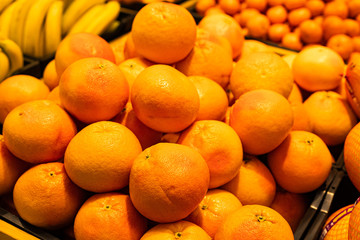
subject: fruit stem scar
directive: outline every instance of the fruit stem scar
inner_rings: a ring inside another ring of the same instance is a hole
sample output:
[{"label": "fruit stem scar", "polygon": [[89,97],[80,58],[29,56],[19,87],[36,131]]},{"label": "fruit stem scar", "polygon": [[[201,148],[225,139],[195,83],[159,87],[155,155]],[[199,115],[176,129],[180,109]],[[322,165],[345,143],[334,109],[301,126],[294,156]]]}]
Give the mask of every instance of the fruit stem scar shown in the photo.
[{"label": "fruit stem scar", "polygon": [[51,176],[51,177],[55,176],[55,174],[52,170],[50,173],[49,171],[49,176]]},{"label": "fruit stem scar", "polygon": [[109,205],[105,205],[104,208],[106,210],[110,210],[111,208],[111,206]]},{"label": "fruit stem scar", "polygon": [[201,209],[204,210],[208,209],[208,206],[207,205],[203,205],[202,204]]},{"label": "fruit stem scar", "polygon": [[150,155],[148,153],[145,157],[145,159],[149,159],[150,157]]},{"label": "fruit stem scar", "polygon": [[105,67],[104,64],[99,64],[99,68],[102,69],[106,68]]},{"label": "fruit stem scar", "polygon": [[266,219],[264,216],[260,215],[256,215],[257,219],[259,222],[263,222],[267,220]]},{"label": "fruit stem scar", "polygon": [[306,140],[306,143],[310,145],[314,142],[312,139],[310,140]]},{"label": "fruit stem scar", "polygon": [[175,235],[175,239],[177,239],[181,238],[182,235],[181,232],[176,232]]}]

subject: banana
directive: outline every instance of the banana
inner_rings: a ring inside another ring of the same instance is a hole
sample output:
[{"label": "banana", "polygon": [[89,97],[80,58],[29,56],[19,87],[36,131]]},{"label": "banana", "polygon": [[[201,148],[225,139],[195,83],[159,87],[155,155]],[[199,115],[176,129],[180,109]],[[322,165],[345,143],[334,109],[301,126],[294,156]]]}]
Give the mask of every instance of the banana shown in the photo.
[{"label": "banana", "polygon": [[11,19],[16,6],[17,5],[17,1],[16,1],[12,3],[2,12],[0,22],[0,34],[7,38],[9,37],[9,32]]},{"label": "banana", "polygon": [[22,49],[22,40],[24,28],[26,17],[28,13],[30,8],[35,1],[36,0],[17,0],[18,4],[15,7],[14,12],[12,16],[11,21],[9,28],[9,38],[16,42]]},{"label": "banana", "polygon": [[62,34],[65,35],[68,33],[71,28],[80,17],[90,9],[94,6],[98,4],[102,4],[105,3],[105,0],[74,0],[68,7],[65,12],[63,17],[62,28]]},{"label": "banana", "polygon": [[105,6],[105,3],[101,4],[99,4],[95,5],[89,9],[86,13],[82,15],[80,19],[79,18],[71,28],[67,34],[71,34],[80,32],[84,32],[88,24],[100,15],[100,13],[104,10]]},{"label": "banana", "polygon": [[31,6],[27,15],[24,27],[23,40],[23,53],[29,56],[34,56],[36,46],[39,43],[41,31],[47,12],[50,6],[55,0],[38,0]]},{"label": "banana", "polygon": [[45,56],[45,27],[43,23],[40,32],[40,34],[37,42],[34,47],[34,52],[33,56],[36,58],[41,58]]},{"label": "banana", "polygon": [[61,26],[63,13],[64,3],[62,0],[58,0],[54,2],[53,2],[48,11],[45,22],[45,56],[55,53],[56,50],[62,38]]},{"label": "banana", "polygon": [[23,54],[20,47],[13,41],[2,36],[0,38],[0,49],[6,54],[10,61],[10,65],[9,74],[11,74],[17,70],[23,67],[24,62],[23,55]]},{"label": "banana", "polygon": [[68,7],[68,6],[72,4],[75,0],[63,0],[64,4],[64,9],[65,11]]},{"label": "banana", "polygon": [[121,6],[120,8],[120,3],[117,1],[110,1],[106,3],[105,7],[98,16],[88,23],[87,27],[85,28],[85,32],[93,33],[96,34],[100,35],[106,30],[108,26],[110,26],[113,21],[117,18],[120,12]]},{"label": "banana", "polygon": [[0,79],[0,83],[8,76],[10,68],[10,61],[7,55],[0,49]]},{"label": "banana", "polygon": [[9,5],[15,0],[1,0],[0,3],[0,14],[7,6],[8,8],[8,4]]}]

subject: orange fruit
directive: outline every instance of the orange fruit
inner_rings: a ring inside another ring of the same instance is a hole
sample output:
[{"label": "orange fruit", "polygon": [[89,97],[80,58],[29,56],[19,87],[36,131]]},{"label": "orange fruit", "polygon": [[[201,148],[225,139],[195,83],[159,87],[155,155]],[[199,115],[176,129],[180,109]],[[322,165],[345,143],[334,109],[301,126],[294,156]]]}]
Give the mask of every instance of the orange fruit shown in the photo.
[{"label": "orange fruit", "polygon": [[198,205],[204,197],[208,189],[210,177],[209,170],[205,161],[198,151],[190,147],[174,143],[158,143],[144,150],[134,161],[130,172],[129,189],[131,200],[137,210],[145,217],[153,221],[162,223],[178,221],[189,215]]},{"label": "orange fruit", "polygon": [[283,3],[287,10],[288,8],[289,12],[291,10],[299,8],[304,7],[306,3],[306,0],[284,0],[284,2]]},{"label": "orange fruit", "polygon": [[242,58],[253,53],[254,52],[273,52],[269,46],[262,42],[257,40],[251,39],[245,39],[243,46],[243,47],[240,58]]},{"label": "orange fruit", "polygon": [[59,92],[59,88],[58,86],[56,87],[50,91],[50,92],[47,97],[46,100],[50,100],[54,102],[60,106],[63,107],[61,103]]},{"label": "orange fruit", "polygon": [[302,93],[300,89],[296,83],[294,82],[292,90],[289,96],[288,95],[288,100],[291,104],[296,103],[301,103],[303,102],[303,98]]},{"label": "orange fruit", "polygon": [[265,0],[245,0],[245,2],[247,6],[247,8],[252,8],[256,9],[261,12],[264,12],[266,9],[267,5],[267,1]]},{"label": "orange fruit", "polygon": [[282,39],[281,44],[283,47],[298,51],[302,50],[303,46],[303,44],[301,40],[299,35],[298,34],[294,32],[290,32],[290,33],[285,34]]},{"label": "orange fruit", "polygon": [[180,61],[175,64],[175,68],[187,76],[197,75],[207,77],[211,79],[216,82],[224,88],[228,85],[230,77],[233,67],[232,54],[230,50],[219,43],[208,39],[203,39],[199,38],[196,42],[194,47],[188,56],[184,59]]},{"label": "orange fruit", "polygon": [[141,122],[136,116],[131,104],[131,102],[128,102],[122,112],[117,115],[112,121],[120,123],[125,126],[134,133],[137,138],[142,146],[142,150],[153,145],[160,142],[163,135],[163,133],[154,130],[148,127]]},{"label": "orange fruit", "polygon": [[299,25],[300,37],[303,42],[307,44],[310,44],[321,43],[323,36],[323,31],[321,25],[317,24],[314,20],[305,20]]},{"label": "orange fruit", "polygon": [[342,76],[344,71],[345,65],[343,60],[340,55],[333,50],[327,47],[323,46],[312,46],[306,48],[299,52],[295,58],[293,62],[292,70],[295,82],[302,88],[308,91],[312,92],[320,90],[330,90],[336,88],[340,84]]},{"label": "orange fruit", "polygon": [[346,74],[345,76],[346,80],[345,90],[348,102],[359,119],[360,117],[360,111],[359,100],[358,100],[360,92],[359,83],[358,85],[359,79],[359,74],[360,74],[359,70],[360,54],[358,53],[353,53],[350,58],[347,65]]},{"label": "orange fruit", "polygon": [[[283,55],[282,57],[285,62],[289,65],[290,69],[292,69],[292,65],[293,61],[296,56],[296,54],[294,54],[290,53],[290,54]],[[295,82],[294,81],[294,85],[296,85],[295,87],[298,88],[298,87]],[[290,96],[294,90],[294,87],[293,88],[293,89],[289,96],[290,98]]]},{"label": "orange fruit", "polygon": [[360,216],[360,209],[359,204],[356,204],[353,209],[351,214],[350,215],[348,233],[348,239],[350,240],[354,240],[359,239],[360,233],[358,226],[359,226]]},{"label": "orange fruit", "polygon": [[268,153],[277,147],[286,137],[292,128],[294,119],[292,110],[290,104],[285,97],[272,90],[259,89],[250,91],[242,95],[234,104],[230,113],[230,126],[233,127],[238,134],[242,142],[244,151],[249,154],[258,155]]},{"label": "orange fruit", "polygon": [[311,120],[310,115],[302,102],[293,102],[295,103],[291,103],[291,106],[293,111],[294,119],[294,123],[292,129],[293,130],[301,130],[311,132],[313,131],[312,121]]},{"label": "orange fruit", "polygon": [[196,12],[203,16],[208,9],[215,6],[216,5],[216,1],[214,0],[200,0],[196,2],[195,7]]},{"label": "orange fruit", "polygon": [[194,46],[196,38],[196,22],[188,10],[181,6],[173,3],[159,2],[152,2],[140,9],[133,20],[131,32],[136,51],[141,55],[150,60],[157,63],[171,64],[181,60],[186,57]]},{"label": "orange fruit", "polygon": [[81,59],[73,63],[65,70],[60,79],[59,88],[59,93],[61,102],[65,109],[79,120],[85,123],[90,123],[103,120],[108,120],[112,118],[122,110],[129,98],[129,85],[124,76],[124,75],[117,65],[105,59],[92,57]]},{"label": "orange fruit", "polygon": [[44,82],[48,87],[51,90],[57,86],[58,86],[59,82],[59,77],[56,71],[55,59],[54,61],[54,59],[47,63],[47,64],[44,70],[43,75],[43,80]]},{"label": "orange fruit", "polygon": [[265,89],[272,90],[282,95],[287,98],[292,90],[293,84],[293,79],[291,71],[288,65],[280,56],[275,53],[265,52],[257,52],[242,58],[236,63],[231,75],[229,88],[230,88],[236,99],[237,99],[246,92],[257,89]]},{"label": "orange fruit", "polygon": [[243,152],[241,141],[234,129],[223,122],[214,120],[201,120],[193,123],[191,126],[181,133],[177,143],[188,146],[198,151],[207,163],[210,173],[210,179],[209,188],[216,188],[230,181],[238,172],[242,164]]},{"label": "orange fruit", "polygon": [[354,48],[354,52],[352,53],[356,52],[360,52],[360,36],[354,36],[356,37],[352,37],[353,44]]},{"label": "orange fruit", "polygon": [[350,56],[354,49],[352,38],[345,34],[338,34],[331,36],[328,40],[326,46],[338,53],[344,60],[348,60]]},{"label": "orange fruit", "polygon": [[346,99],[339,94],[333,91],[318,91],[311,94],[304,102],[304,106],[309,116],[313,128],[312,132],[319,136],[328,146],[333,146],[344,143],[346,137],[351,129],[356,125],[357,121],[356,115],[355,115]]},{"label": "orange fruit", "polygon": [[202,228],[195,224],[188,221],[180,220],[175,222],[158,224],[153,227],[146,232],[141,238],[141,240],[149,240],[170,239],[187,239],[206,240],[210,240],[211,238]]},{"label": "orange fruit", "polygon": [[[322,185],[327,178],[331,170],[333,158],[325,142],[319,137],[313,133],[305,131],[291,131],[284,141],[274,150],[267,155],[267,163],[278,185],[289,192],[298,193],[305,193],[313,191]],[[318,166],[315,169],[314,166]]]},{"label": "orange fruit", "polygon": [[155,64],[142,71],[135,80],[131,92],[131,101],[136,117],[147,126],[159,132],[177,132],[182,130],[189,126],[196,118],[198,113],[200,104],[199,97],[195,86],[186,76],[174,68],[167,65]]},{"label": "orange fruit", "polygon": [[225,190],[221,189],[212,189],[207,192],[204,198],[198,206],[186,219],[187,220],[194,223],[199,226],[207,232],[209,236],[213,238],[218,229],[221,224],[230,213],[238,209],[242,205],[238,198],[233,194]]},{"label": "orange fruit", "polygon": [[245,156],[244,163],[241,167],[237,175],[230,181],[221,187],[235,195],[240,201],[244,205],[259,204],[265,206],[270,206],[274,199],[276,191],[276,183],[270,171],[264,163],[254,156]]},{"label": "orange fruit", "polygon": [[232,59],[237,57],[241,54],[242,46],[243,48],[244,37],[242,33],[242,30],[240,26],[231,16],[224,14],[218,14],[214,15],[206,16],[198,23],[198,27],[206,30],[212,35],[219,37],[219,36],[224,37],[230,42],[232,50]]},{"label": "orange fruit", "polygon": [[349,12],[349,17],[352,18],[356,18],[360,13],[360,1],[358,0],[350,0],[352,1],[348,1],[347,4]]},{"label": "orange fruit", "polygon": [[308,0],[307,2],[306,0],[305,7],[310,11],[312,19],[313,18],[319,16],[323,14],[323,11],[325,7],[325,5],[324,1],[320,0]]},{"label": "orange fruit", "polygon": [[132,34],[130,31],[127,35],[126,40],[124,46],[124,56],[125,60],[128,59],[137,57],[141,57],[137,51],[133,40]]},{"label": "orange fruit", "polygon": [[[107,193],[95,194],[88,198],[81,207],[76,215],[74,223],[74,230],[75,238],[79,240],[85,239],[90,240],[101,239],[105,237],[111,239],[121,239],[136,240],[140,239],[147,229],[147,219],[140,215],[131,202],[129,195],[116,192],[109,192]],[[114,227],[114,225],[122,227]]]},{"label": "orange fruit", "polygon": [[343,19],[346,19],[348,16],[349,10],[346,2],[344,1],[340,1],[336,0],[338,1],[330,1],[326,3],[323,11],[323,15],[326,17],[327,16],[337,16]]},{"label": "orange fruit", "polygon": [[9,77],[0,83],[0,96],[1,94],[0,103],[0,123],[4,123],[5,118],[11,110],[23,103],[35,100],[45,99],[49,93],[49,88],[45,85],[43,81],[29,75],[16,75]]},{"label": "orange fruit", "polygon": [[268,33],[268,37],[270,41],[277,42],[281,42],[281,41],[285,34],[289,33],[290,31],[290,29],[289,25],[281,23],[275,23],[277,24],[272,24],[269,28]]},{"label": "orange fruit", "polygon": [[351,37],[359,36],[360,34],[360,26],[358,22],[356,20],[352,19],[346,19],[345,18],[344,23],[346,29],[345,34]]},{"label": "orange fruit", "polygon": [[67,145],[77,132],[77,130],[74,122],[65,110],[51,100],[35,100],[20,105],[11,111],[5,120],[3,127],[3,135],[5,143],[10,152],[22,160],[32,163],[40,163],[54,161],[61,159],[64,155]]},{"label": "orange fruit", "polygon": [[256,9],[252,8],[246,8],[240,12],[239,19],[239,23],[242,28],[245,28],[248,21],[250,19],[254,16],[261,13]]},{"label": "orange fruit", "polygon": [[39,164],[29,169],[19,177],[15,185],[13,193],[13,200],[17,212],[23,220],[35,226],[48,229],[60,229],[72,223],[78,210],[84,201],[87,193],[73,183],[67,175],[63,163],[57,162],[49,163]]},{"label": "orange fruit", "polygon": [[7,148],[4,142],[4,139],[2,135],[0,135],[0,170],[1,168],[0,175],[0,195],[3,195],[7,193],[11,193],[16,182],[22,173],[30,167],[30,165],[14,156]]},{"label": "orange fruit", "polygon": [[142,57],[133,57],[135,58],[130,58],[125,60],[118,65],[120,69],[124,75],[129,85],[129,89],[131,92],[132,85],[136,77],[146,68],[154,64],[146,59]]},{"label": "orange fruit", "polygon": [[321,236],[324,240],[339,239],[349,239],[348,236],[349,222],[352,211],[354,207],[354,203],[350,205],[346,206],[339,209],[334,212],[329,216],[327,218],[322,229],[322,233]]},{"label": "orange fruit", "polygon": [[69,65],[77,60],[84,58],[91,57],[98,57],[103,58],[115,63],[115,56],[111,46],[106,40],[102,38],[98,35],[84,32],[85,33],[76,33],[69,35],[62,40],[58,46],[57,50],[55,54],[55,60],[56,70],[59,77],[60,77],[64,71]]},{"label": "orange fruit", "polygon": [[266,11],[266,15],[269,19],[271,24],[280,23],[284,23],[287,19],[287,10],[281,5],[276,5],[278,6],[271,7]]},{"label": "orange fruit", "polygon": [[270,21],[269,20],[265,15],[261,14],[257,14],[248,19],[248,20],[246,24],[246,27],[248,31],[248,35],[253,37],[262,39],[266,39],[267,33],[269,29],[270,25]]},{"label": "orange fruit", "polygon": [[350,132],[348,134],[345,140],[344,147],[344,162],[345,166],[348,176],[355,188],[359,190],[360,188],[360,176],[359,174],[360,170],[360,166],[358,160],[359,159],[358,155],[359,143],[360,145],[359,137],[359,133],[360,125],[358,122],[358,124],[354,126]]},{"label": "orange fruit", "polygon": [[188,78],[195,86],[197,90],[199,96],[200,102],[200,106],[198,114],[196,120],[223,120],[225,116],[226,111],[228,107],[229,103],[227,95],[224,89],[218,84],[214,81],[206,77],[200,76],[189,76]]},{"label": "orange fruit", "polygon": [[239,12],[240,10],[240,2],[237,0],[219,0],[218,3],[220,8],[223,9],[226,14],[233,15]]},{"label": "orange fruit", "polygon": [[300,8],[298,8],[290,11],[288,14],[288,22],[290,26],[294,27],[298,26],[303,22],[310,19],[311,18],[311,14],[310,10],[304,7]]},{"label": "orange fruit", "polygon": [[216,4],[216,5],[209,8],[205,11],[204,16],[219,14],[225,14],[225,11],[218,5],[220,4]]},{"label": "orange fruit", "polygon": [[271,208],[275,210],[279,213],[286,219],[290,226],[293,232],[295,232],[300,223],[309,207],[310,201],[311,199],[309,195],[303,194],[292,193],[279,188],[277,188],[276,194],[274,200],[270,206]]},{"label": "orange fruit", "polygon": [[209,40],[218,44],[225,48],[232,56],[232,48],[229,40],[223,36],[212,34],[211,31],[208,30],[204,28],[197,27],[197,41],[205,39],[205,40]]},{"label": "orange fruit", "polygon": [[115,56],[115,63],[118,64],[125,60],[125,52],[124,54],[125,44],[129,33],[127,33],[109,42],[111,49],[112,49]]},{"label": "orange fruit", "polygon": [[268,6],[273,6],[282,5],[284,1],[285,0],[267,0]]},{"label": "orange fruit", "polygon": [[214,240],[226,240],[233,239],[231,240],[250,239],[261,239],[276,240],[280,239],[285,240],[293,240],[294,236],[292,230],[287,222],[279,213],[272,209],[266,206],[258,205],[247,205],[239,208],[228,216],[225,220],[220,226],[218,231],[215,236]]},{"label": "orange fruit", "polygon": [[130,170],[135,157],[143,151],[138,139],[128,128],[118,123],[109,121],[100,121],[87,126],[77,133],[75,137],[70,142],[66,150],[64,158],[65,169],[73,182],[85,190],[95,192],[106,192],[119,190],[128,185]]},{"label": "orange fruit", "polygon": [[323,30],[323,37],[326,42],[331,36],[338,34],[344,34],[346,33],[346,29],[345,24],[343,19],[342,19],[338,16],[326,16],[323,20],[322,24]]}]

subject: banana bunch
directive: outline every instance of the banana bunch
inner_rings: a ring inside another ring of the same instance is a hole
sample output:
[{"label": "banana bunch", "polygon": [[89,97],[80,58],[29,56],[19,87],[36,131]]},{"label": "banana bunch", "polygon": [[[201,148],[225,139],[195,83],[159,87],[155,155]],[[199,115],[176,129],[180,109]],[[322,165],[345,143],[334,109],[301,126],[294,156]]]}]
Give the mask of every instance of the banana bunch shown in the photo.
[{"label": "banana bunch", "polygon": [[76,32],[87,32],[100,35],[113,25],[114,20],[118,17],[120,10],[120,5],[118,1],[96,0],[0,0],[0,34],[3,36],[12,40],[18,45],[26,56],[37,58],[49,56],[55,52],[60,41],[68,34]]},{"label": "banana bunch", "polygon": [[20,47],[13,41],[3,36],[0,36],[0,82],[6,78],[8,76],[9,76],[17,70],[23,67],[24,60],[23,58],[23,54]]}]

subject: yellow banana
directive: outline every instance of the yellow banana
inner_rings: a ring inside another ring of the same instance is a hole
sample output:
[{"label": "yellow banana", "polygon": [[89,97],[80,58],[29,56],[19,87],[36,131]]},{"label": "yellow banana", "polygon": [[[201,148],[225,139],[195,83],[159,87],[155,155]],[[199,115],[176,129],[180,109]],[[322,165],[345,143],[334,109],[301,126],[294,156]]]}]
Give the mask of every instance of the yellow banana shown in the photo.
[{"label": "yellow banana", "polygon": [[108,26],[110,26],[113,21],[117,18],[120,12],[121,6],[120,8],[120,3],[117,1],[110,1],[106,3],[105,8],[101,11],[99,15],[90,22],[88,24],[86,28],[85,27],[85,32],[87,32],[96,34],[100,35],[106,30]]},{"label": "yellow banana", "polygon": [[9,73],[11,74],[15,71],[23,67],[24,60],[23,58],[23,54],[19,46],[13,41],[2,36],[0,38],[0,49],[6,54],[10,61],[10,66]]},{"label": "yellow banana", "polygon": [[48,10],[50,6],[55,0],[37,0],[31,7],[27,15],[24,28],[23,39],[23,51],[26,55],[34,57],[35,51],[36,46],[38,45],[42,27]]},{"label": "yellow banana", "polygon": [[55,53],[56,50],[62,38],[61,28],[63,12],[64,3],[62,0],[58,0],[54,2],[53,2],[48,11],[45,22],[45,56]]},{"label": "yellow banana", "polygon": [[0,3],[0,14],[7,6],[8,8],[8,4],[9,5],[15,0],[1,0]]},{"label": "yellow banana", "polygon": [[34,52],[33,56],[36,58],[41,58],[45,56],[45,27],[43,23],[42,25],[39,36],[38,41],[35,45],[34,48]]},{"label": "yellow banana", "polygon": [[68,7],[68,6],[72,4],[72,2],[76,1],[74,0],[63,0],[64,4],[64,9],[65,11]]},{"label": "yellow banana", "polygon": [[0,49],[0,82],[1,82],[8,76],[10,67],[10,61],[6,54]]},{"label": "yellow banana", "polygon": [[18,4],[15,7],[13,15],[12,15],[9,32],[9,38],[16,42],[22,49],[22,41],[23,33],[26,17],[28,13],[30,8],[35,1],[36,0],[17,0]]},{"label": "yellow banana", "polygon": [[17,1],[16,1],[12,3],[2,12],[0,22],[0,34],[7,38],[9,37],[9,32],[11,19],[16,6],[17,5]]},{"label": "yellow banana", "polygon": [[102,4],[106,1],[104,0],[74,0],[68,7],[65,12],[63,17],[62,30],[62,35],[66,35],[74,24],[79,20],[81,16],[94,6],[98,4]]},{"label": "yellow banana", "polygon": [[71,34],[80,32],[84,32],[88,24],[92,21],[97,17],[98,17],[105,7],[105,3],[101,4],[98,4],[89,9],[86,13],[82,15],[80,19],[79,18],[71,28],[68,33],[68,35]]}]

